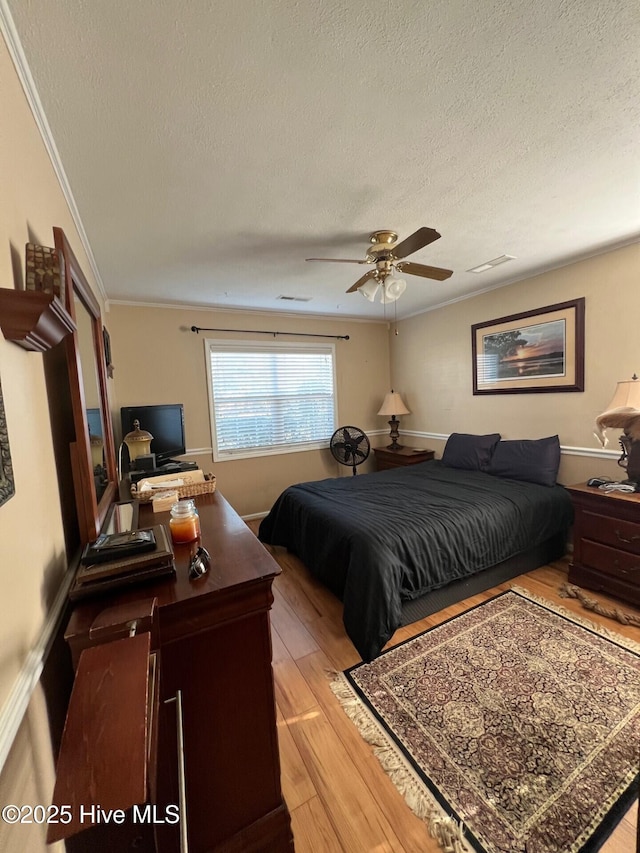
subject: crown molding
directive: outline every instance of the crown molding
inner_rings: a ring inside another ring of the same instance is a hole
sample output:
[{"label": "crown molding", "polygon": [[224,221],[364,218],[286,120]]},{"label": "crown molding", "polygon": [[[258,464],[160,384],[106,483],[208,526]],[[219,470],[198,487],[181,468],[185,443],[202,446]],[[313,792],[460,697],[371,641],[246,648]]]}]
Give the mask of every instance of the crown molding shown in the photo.
[{"label": "crown molding", "polygon": [[506,280],[495,283],[481,289],[455,297],[424,309],[398,317],[398,322],[418,316],[461,302],[471,299],[501,288],[537,277],[549,272],[606,254],[640,243],[640,235],[634,234],[629,237],[595,248],[591,248],[570,257],[555,262],[540,266]]},{"label": "crown molding", "polygon": [[291,319],[311,321],[316,320],[329,320],[335,322],[344,322],[366,324],[386,324],[389,328],[389,322],[381,319],[359,317],[343,314],[332,314],[305,312],[281,311],[260,308],[219,306],[194,302],[161,302],[111,298],[109,302],[110,306],[118,306],[142,308],[154,308],[178,310],[191,310],[205,312],[225,314],[256,315],[268,317],[278,317],[284,319]]},{"label": "crown molding", "polygon": [[3,36],[30,109],[43,142],[87,257],[100,294],[104,302],[108,304],[108,298],[78,209],[51,130],[32,75],[14,22],[6,0],[0,0],[0,32]]}]

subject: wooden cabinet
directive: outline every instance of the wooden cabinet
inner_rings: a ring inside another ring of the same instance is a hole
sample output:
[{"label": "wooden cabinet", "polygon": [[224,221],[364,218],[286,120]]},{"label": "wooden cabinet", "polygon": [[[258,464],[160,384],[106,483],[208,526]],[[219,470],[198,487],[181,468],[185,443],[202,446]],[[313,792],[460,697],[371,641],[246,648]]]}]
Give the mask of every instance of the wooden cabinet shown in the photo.
[{"label": "wooden cabinet", "polygon": [[606,492],[584,485],[568,486],[574,505],[575,515],[573,534],[573,560],[569,568],[569,581],[592,590],[600,590],[633,604],[640,605],[640,494],[630,494],[618,492]]},{"label": "wooden cabinet", "polygon": [[[289,814],[281,793],[273,677],[269,612],[273,599],[271,584],[280,567],[218,492],[196,498],[202,529],[201,542],[212,556],[211,569],[202,578],[188,579],[188,564],[196,545],[175,545],[176,577],[149,582],[120,594],[82,603],[74,610],[66,634],[75,661],[83,648],[91,645],[90,628],[101,611],[117,602],[119,606],[152,596],[158,601],[151,645],[157,645],[160,673],[160,716],[157,763],[157,808],[164,815],[167,805],[179,803],[179,767],[177,693],[181,704],[186,792],[186,827],[190,853],[206,851],[294,851]],[[178,853],[181,826],[166,824],[155,827],[157,849],[163,853]],[[141,505],[139,527],[168,521],[169,513],[152,514],[149,508]]]},{"label": "wooden cabinet", "polygon": [[434,451],[430,450],[405,447],[395,450],[384,448],[373,448],[376,460],[376,467],[377,471],[410,465],[434,459]]},{"label": "wooden cabinet", "polygon": [[[102,643],[83,650],[78,664],[59,755],[53,801],[60,819],[48,824],[47,843],[65,839],[68,853],[97,853],[132,850],[138,853],[153,853],[155,848],[153,826],[136,820],[135,807],[153,797],[150,775],[155,778],[155,765],[158,703],[155,655],[150,654],[150,633],[143,631],[133,636]],[[117,811],[122,812],[123,820],[108,821],[104,816]],[[88,700],[93,712],[87,713]]]}]

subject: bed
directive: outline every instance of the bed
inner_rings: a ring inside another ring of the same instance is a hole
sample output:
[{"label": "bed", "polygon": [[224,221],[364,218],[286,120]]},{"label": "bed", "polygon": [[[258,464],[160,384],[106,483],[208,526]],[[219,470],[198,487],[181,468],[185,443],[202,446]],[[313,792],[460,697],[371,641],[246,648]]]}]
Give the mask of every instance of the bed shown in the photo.
[{"label": "bed", "polygon": [[259,538],[266,544],[284,546],[299,557],[314,576],[344,602],[343,620],[346,632],[364,661],[377,657],[402,620],[402,603],[527,553],[550,541],[565,542],[573,514],[570,498],[562,486],[533,483],[476,470],[458,469],[437,460],[369,474],[298,484],[285,489],[259,527]]}]

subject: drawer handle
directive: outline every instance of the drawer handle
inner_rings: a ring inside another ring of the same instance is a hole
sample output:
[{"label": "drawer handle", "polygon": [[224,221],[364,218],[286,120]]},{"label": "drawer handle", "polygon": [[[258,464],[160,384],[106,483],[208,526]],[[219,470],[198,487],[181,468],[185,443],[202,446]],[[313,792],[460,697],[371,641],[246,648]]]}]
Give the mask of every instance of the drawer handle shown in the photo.
[{"label": "drawer handle", "polygon": [[636,566],[633,566],[629,568],[621,568],[619,560],[614,560],[613,563],[614,567],[620,571],[620,574],[629,574],[635,572],[640,571],[640,565]]},{"label": "drawer handle", "polygon": [[178,772],[180,816],[180,853],[188,853],[189,846],[187,832],[186,789],[185,757],[184,742],[183,708],[182,691],[178,690],[174,697],[165,700],[165,704],[176,702],[176,716],[178,759]]},{"label": "drawer handle", "polygon": [[618,540],[623,543],[628,544],[632,544],[632,543],[640,540],[640,535],[635,535],[629,538],[626,538],[621,535],[620,531],[616,529],[615,534]]}]

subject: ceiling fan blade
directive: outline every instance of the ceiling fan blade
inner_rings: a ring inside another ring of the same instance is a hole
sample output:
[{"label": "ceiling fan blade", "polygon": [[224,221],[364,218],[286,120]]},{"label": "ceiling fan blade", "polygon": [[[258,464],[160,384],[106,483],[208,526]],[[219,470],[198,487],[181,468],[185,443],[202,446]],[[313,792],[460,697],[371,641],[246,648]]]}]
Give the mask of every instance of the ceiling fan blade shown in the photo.
[{"label": "ceiling fan blade", "polygon": [[327,262],[348,263],[352,263],[363,264],[370,263],[370,261],[366,260],[339,259],[325,258],[307,258],[306,261],[320,261]]},{"label": "ceiling fan blade", "polygon": [[453,274],[452,270],[425,265],[412,262],[402,262],[395,265],[398,270],[410,274],[424,277],[441,281],[447,279]]},{"label": "ceiling fan blade", "polygon": [[345,292],[350,293],[356,291],[359,287],[366,283],[370,279],[376,277],[377,269],[368,272],[363,276]]},{"label": "ceiling fan blade", "polygon": [[403,258],[413,253],[435,241],[442,236],[432,228],[422,227],[391,249],[392,256],[398,259]]}]

